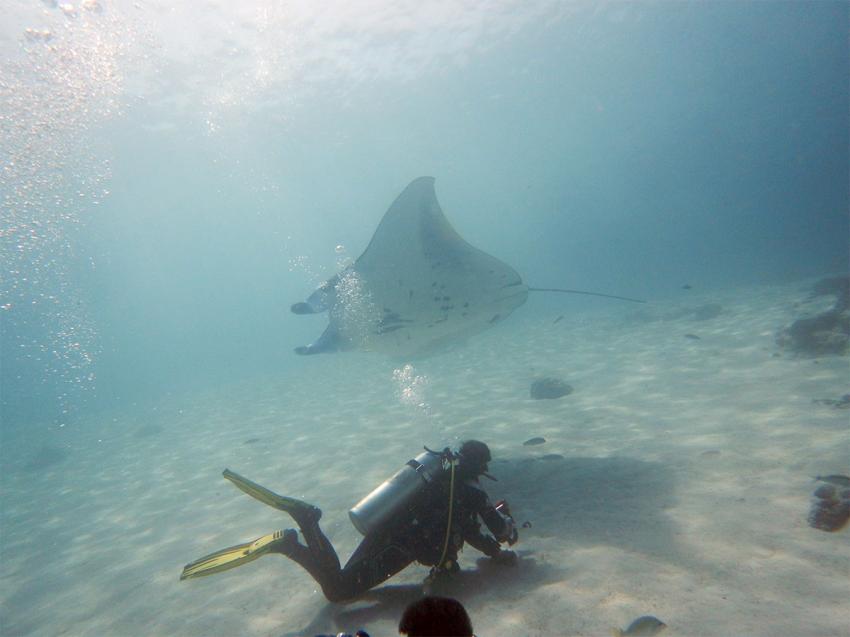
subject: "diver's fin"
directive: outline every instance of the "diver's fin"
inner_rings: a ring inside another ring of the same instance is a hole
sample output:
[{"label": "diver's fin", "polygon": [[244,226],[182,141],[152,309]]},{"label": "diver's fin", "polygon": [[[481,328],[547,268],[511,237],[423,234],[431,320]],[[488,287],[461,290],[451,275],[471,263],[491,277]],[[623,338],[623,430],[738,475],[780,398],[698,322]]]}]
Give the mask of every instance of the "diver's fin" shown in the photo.
[{"label": "diver's fin", "polygon": [[294,498],[281,496],[260,485],[253,482],[225,468],[223,475],[242,491],[256,499],[270,506],[290,514],[300,524],[321,519],[321,510],[310,504]]},{"label": "diver's fin", "polygon": [[285,531],[275,531],[248,543],[238,545],[223,549],[199,559],[186,565],[181,573],[180,580],[209,575],[240,566],[256,559],[269,552],[286,537]]}]

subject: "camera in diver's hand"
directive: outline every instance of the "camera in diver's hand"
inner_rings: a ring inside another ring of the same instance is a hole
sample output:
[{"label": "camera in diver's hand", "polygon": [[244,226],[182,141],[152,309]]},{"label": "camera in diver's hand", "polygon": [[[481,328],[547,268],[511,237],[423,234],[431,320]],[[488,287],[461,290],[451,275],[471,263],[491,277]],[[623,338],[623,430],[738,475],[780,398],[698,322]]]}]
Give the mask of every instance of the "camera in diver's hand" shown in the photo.
[{"label": "camera in diver's hand", "polygon": [[514,519],[510,511],[508,504],[505,500],[499,500],[494,507],[501,516],[505,524],[505,530],[496,539],[501,542],[506,542],[511,546],[515,544],[518,540],[518,531],[516,527]]}]

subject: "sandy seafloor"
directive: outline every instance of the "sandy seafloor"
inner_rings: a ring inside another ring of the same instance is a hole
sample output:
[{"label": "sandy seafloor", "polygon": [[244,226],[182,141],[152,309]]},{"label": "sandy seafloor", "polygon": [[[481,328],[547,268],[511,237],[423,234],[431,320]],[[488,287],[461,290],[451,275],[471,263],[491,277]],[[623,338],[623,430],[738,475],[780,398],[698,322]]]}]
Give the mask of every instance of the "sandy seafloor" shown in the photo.
[{"label": "sandy seafloor", "polygon": [[[776,330],[802,315],[827,308],[830,298],[806,302],[809,281],[715,292],[683,291],[676,299],[639,306],[610,302],[573,314],[566,299],[563,321],[531,301],[503,324],[443,354],[415,362],[415,373],[428,379],[419,396],[431,406],[428,412],[401,399],[392,371],[401,364],[374,355],[350,354],[304,358],[301,373],[239,381],[201,394],[176,396],[3,446],[0,634],[17,635],[283,636],[366,629],[374,636],[393,635],[403,606],[416,597],[427,568],[413,565],[365,600],[343,607],[327,603],[308,575],[286,559],[274,555],[220,575],[180,583],[182,565],[209,552],[292,525],[287,516],[244,495],[220,476],[226,466],[280,493],[302,497],[324,508],[323,526],[345,560],[360,538],[346,517],[348,508],[427,444],[437,446],[469,436],[488,441],[497,459],[490,468],[501,481],[485,485],[494,498],[507,496],[519,521],[532,521],[517,547],[523,559],[517,568],[496,568],[468,547],[462,555],[463,574],[445,593],[459,597],[469,610],[477,635],[603,635],[643,614],[654,614],[669,624],[666,635],[845,637],[850,620],[850,528],[831,534],[807,526],[815,474],[850,474],[850,411],[811,402],[850,393],[848,357],[796,358],[777,350]],[[564,378],[576,391],[560,400],[530,400],[529,382],[544,374]],[[715,302],[724,309],[716,318],[697,321],[692,309]],[[547,443],[529,448],[521,443],[532,436],[545,436]],[[44,443],[66,452],[53,463]]]}]

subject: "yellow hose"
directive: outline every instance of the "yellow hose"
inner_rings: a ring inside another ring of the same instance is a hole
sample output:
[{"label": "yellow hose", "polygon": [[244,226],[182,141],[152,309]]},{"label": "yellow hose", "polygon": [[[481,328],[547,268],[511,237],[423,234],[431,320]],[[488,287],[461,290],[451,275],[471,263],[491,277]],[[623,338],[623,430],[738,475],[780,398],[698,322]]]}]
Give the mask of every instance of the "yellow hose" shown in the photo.
[{"label": "yellow hose", "polygon": [[449,504],[448,511],[448,518],[446,532],[441,556],[436,567],[442,569],[447,552],[451,529],[452,522],[453,506],[454,483],[455,479],[455,460],[451,458],[450,463],[451,467],[450,482]]}]

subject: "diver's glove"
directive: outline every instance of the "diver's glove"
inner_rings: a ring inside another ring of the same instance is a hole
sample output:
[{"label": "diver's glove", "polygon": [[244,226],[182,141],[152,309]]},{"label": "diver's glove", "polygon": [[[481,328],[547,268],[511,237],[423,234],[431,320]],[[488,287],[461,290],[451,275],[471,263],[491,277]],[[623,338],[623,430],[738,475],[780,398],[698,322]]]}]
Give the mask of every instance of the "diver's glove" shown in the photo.
[{"label": "diver's glove", "polygon": [[498,555],[493,556],[493,560],[498,564],[506,566],[516,566],[518,562],[518,556],[514,551],[510,550],[501,550]]}]

